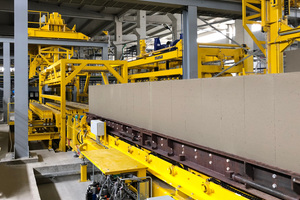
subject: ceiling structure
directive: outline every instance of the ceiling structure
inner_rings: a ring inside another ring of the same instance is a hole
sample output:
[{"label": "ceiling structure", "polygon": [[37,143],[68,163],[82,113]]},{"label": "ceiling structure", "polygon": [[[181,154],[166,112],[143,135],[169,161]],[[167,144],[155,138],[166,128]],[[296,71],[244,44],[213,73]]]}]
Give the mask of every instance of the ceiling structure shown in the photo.
[{"label": "ceiling structure", "polygon": [[[129,41],[135,38],[133,32],[137,25],[135,19],[137,10],[146,10],[147,20],[147,37],[153,37],[157,36],[170,38],[171,31],[166,28],[166,24],[170,25],[171,21],[166,14],[169,13],[180,13],[190,5],[198,6],[198,15],[207,16],[206,19],[217,26],[221,23],[226,23],[231,19],[241,18],[241,0],[154,0],[28,0],[29,4],[29,10],[35,10],[53,12],[59,12],[69,27],[73,27],[76,23],[76,30],[85,34],[91,37],[103,35],[103,30],[108,31],[113,37],[115,26],[115,17],[122,19],[122,28],[125,41]],[[0,35],[5,36],[13,36],[13,1],[0,0]],[[38,21],[39,16],[34,14],[29,14],[29,21]],[[198,30],[209,27],[202,22],[198,20]]]},{"label": "ceiling structure", "polygon": [[[85,34],[97,41],[107,41],[107,37],[103,33],[103,31],[108,31],[110,35],[111,40],[114,40],[115,28],[115,18],[121,19],[122,23],[123,40],[124,44],[135,42],[137,38],[134,32],[137,26],[136,20],[137,10],[146,10],[147,20],[146,30],[147,38],[159,37],[166,41],[172,40],[171,20],[166,13],[179,14],[190,5],[197,6],[198,16],[202,16],[208,22],[224,31],[224,25],[230,25],[233,23],[232,19],[240,19],[242,9],[241,0],[151,0],[28,0],[29,6],[29,10],[33,10],[53,12],[60,12],[68,27],[72,28],[76,24],[76,30]],[[13,10],[14,11],[13,1],[0,0],[0,36],[13,36],[14,24]],[[210,31],[210,27],[200,20],[198,20],[198,34],[203,36],[215,31]],[[37,22],[39,19],[39,15],[30,13],[28,20]],[[293,16],[297,16],[297,10],[291,12]],[[299,24],[295,17],[294,24]],[[154,42],[152,41],[150,45]]]},{"label": "ceiling structure", "polygon": [[[171,31],[166,28],[165,24],[171,25],[171,21],[166,14],[169,13],[180,13],[187,7],[180,4],[184,2],[198,4],[198,15],[221,17],[225,17],[229,19],[219,18],[215,18],[213,23],[217,25],[220,20],[220,24],[233,18],[238,18],[242,15],[239,9],[240,5],[240,2],[232,1],[227,1],[224,5],[228,6],[222,6],[224,1],[209,0],[211,1],[193,0],[180,1],[178,0],[160,0],[156,2],[145,0],[29,0],[29,10],[35,10],[53,12],[59,12],[69,27],[73,27],[76,23],[76,30],[85,34],[91,37],[103,35],[102,31],[106,30],[113,36],[115,25],[114,21],[115,17],[122,19],[122,23],[123,35],[130,35],[126,38],[130,39],[134,38],[133,31],[137,26],[135,21],[136,11],[139,10],[146,10],[147,20],[147,36],[151,37],[158,36],[171,36]],[[13,36],[13,1],[0,0],[1,7],[0,10],[0,35],[5,36]],[[29,21],[38,21],[39,16],[35,14],[29,14]],[[199,21],[199,29],[208,27]]]}]

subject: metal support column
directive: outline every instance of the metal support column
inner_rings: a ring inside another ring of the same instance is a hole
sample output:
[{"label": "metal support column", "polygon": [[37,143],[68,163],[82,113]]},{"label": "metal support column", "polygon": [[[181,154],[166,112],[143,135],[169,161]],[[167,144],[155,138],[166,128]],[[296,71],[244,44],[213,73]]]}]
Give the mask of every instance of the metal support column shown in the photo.
[{"label": "metal support column", "polygon": [[102,50],[102,60],[108,60],[108,47],[103,47]]},{"label": "metal support column", "polygon": [[11,87],[11,78],[10,67],[11,63],[10,54],[10,43],[6,42],[4,42],[3,45],[3,66],[4,70],[3,77],[3,105],[4,117],[4,121],[7,121],[7,105],[10,101]]},{"label": "metal support column", "polygon": [[187,79],[198,78],[198,60],[197,55],[198,57],[197,46],[197,7],[195,6],[189,6],[186,8],[188,9],[183,11],[183,41],[184,45],[183,58],[183,79]]},{"label": "metal support column", "polygon": [[135,35],[136,33],[137,39],[137,55],[141,54],[140,53],[140,40],[146,39],[146,11],[144,10],[141,10],[137,11],[137,27],[134,31]]},{"label": "metal support column", "polygon": [[15,69],[15,158],[29,157],[28,136],[28,0],[14,0],[14,34],[15,42],[14,46],[15,62],[14,61]]},{"label": "metal support column", "polygon": [[115,17],[115,41],[113,43],[115,50],[115,60],[120,60],[120,59],[122,55],[122,47],[123,45],[119,43],[122,43],[123,39],[122,28],[122,21],[120,21],[118,17]]},{"label": "metal support column", "polygon": [[172,40],[174,41],[178,39],[180,39],[181,21],[181,15],[179,14],[174,14],[168,13],[167,15],[170,19],[172,22]]}]

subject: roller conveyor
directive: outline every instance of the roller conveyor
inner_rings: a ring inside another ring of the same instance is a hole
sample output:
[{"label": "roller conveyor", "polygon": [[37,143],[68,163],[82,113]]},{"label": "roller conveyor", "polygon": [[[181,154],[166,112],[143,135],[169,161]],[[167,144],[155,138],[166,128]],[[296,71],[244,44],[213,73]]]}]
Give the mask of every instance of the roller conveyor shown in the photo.
[{"label": "roller conveyor", "polygon": [[36,102],[31,102],[29,106],[33,113],[37,114],[41,120],[53,120],[53,113],[50,109],[46,107],[42,104],[40,104]]},{"label": "roller conveyor", "polygon": [[[88,112],[89,106],[85,104],[78,103],[72,102],[66,102],[66,110],[68,114],[73,114],[79,112]],[[58,102],[49,102],[45,104],[50,107],[55,109],[60,110],[60,103]]]},{"label": "roller conveyor", "polygon": [[88,112],[89,108],[89,105],[75,102],[71,102],[67,101],[66,103],[67,107],[73,107],[71,108],[81,109],[85,111],[86,112]]}]

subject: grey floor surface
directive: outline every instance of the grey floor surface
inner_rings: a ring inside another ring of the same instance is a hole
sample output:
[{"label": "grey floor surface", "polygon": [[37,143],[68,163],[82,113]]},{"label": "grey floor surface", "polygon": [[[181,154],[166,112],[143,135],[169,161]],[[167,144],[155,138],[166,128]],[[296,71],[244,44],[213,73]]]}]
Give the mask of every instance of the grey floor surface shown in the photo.
[{"label": "grey floor surface", "polygon": [[[0,200],[5,199],[16,200],[20,199],[25,200],[36,200],[43,199],[41,200],[72,199],[85,199],[86,188],[90,182],[79,182],[79,176],[62,177],[54,179],[52,183],[43,184],[37,185],[33,169],[38,167],[62,165],[78,163],[78,166],[82,161],[78,158],[73,158],[74,152],[65,152],[55,153],[54,151],[50,151],[46,149],[40,150],[32,150],[30,151],[39,155],[39,162],[23,164],[13,165],[0,164]],[[0,154],[0,160],[3,159],[8,151],[9,133],[8,125],[0,125],[0,145],[1,149]],[[31,149],[42,148],[44,145],[34,142]]]},{"label": "grey floor surface", "polygon": [[5,157],[5,156],[8,151],[9,141],[10,143],[9,137],[10,139],[9,130],[9,126],[6,124],[0,124],[0,160]]},{"label": "grey floor surface", "polygon": [[90,182],[79,182],[79,177],[72,176],[70,177],[58,178],[52,183],[42,184],[38,186],[39,191],[41,199],[44,200],[51,200],[55,199],[70,200],[79,199],[84,200],[85,196],[86,190]]}]

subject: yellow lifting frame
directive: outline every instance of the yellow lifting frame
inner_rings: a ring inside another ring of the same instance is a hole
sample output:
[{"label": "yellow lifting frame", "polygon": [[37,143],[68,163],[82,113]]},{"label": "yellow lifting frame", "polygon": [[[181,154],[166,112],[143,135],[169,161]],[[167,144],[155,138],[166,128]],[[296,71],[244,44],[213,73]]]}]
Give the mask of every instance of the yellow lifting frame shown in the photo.
[{"label": "yellow lifting frame", "polygon": [[[148,65],[146,64],[156,63],[164,61],[178,59],[178,60],[182,60],[182,40],[180,40],[176,45],[175,47],[170,47],[160,50],[145,54],[139,59],[132,61],[128,62],[128,69],[135,68],[141,68],[142,65]],[[161,52],[168,50],[173,49],[176,48],[175,50],[163,53]]]},{"label": "yellow lifting frame", "polygon": [[[127,61],[117,61],[95,60],[79,60],[61,59],[50,66],[44,70],[39,74],[39,100],[41,103],[43,98],[51,99],[60,102],[60,113],[61,131],[59,149],[61,151],[66,151],[66,116],[67,112],[66,107],[66,88],[67,84],[71,82],[76,76],[76,75],[85,70],[90,71],[90,70],[97,71],[102,71],[109,72],[116,77],[117,80],[121,83],[128,83],[128,76]],[[44,85],[48,84],[55,84],[60,85],[60,96],[54,95],[46,95],[42,93],[42,89]],[[75,70],[67,75],[66,72],[69,65],[73,65],[74,67]],[[121,74],[118,73],[115,68],[120,68]],[[78,66],[74,66],[76,64]]]},{"label": "yellow lifting frame", "polygon": [[[242,0],[242,9],[243,25],[245,29],[254,41],[259,48],[264,54],[267,58],[268,68],[268,73],[283,73],[283,51],[292,44],[295,40],[299,40],[300,36],[300,26],[293,28],[288,25],[287,16],[283,16],[284,4],[284,0],[272,0],[268,1],[264,0]],[[267,33],[267,43],[263,41],[258,41],[257,39],[251,31],[248,26],[248,24],[261,24],[263,31]],[[289,10],[291,5],[296,4],[293,6],[299,7],[298,3],[288,1],[287,9]],[[247,11],[251,11],[255,13],[253,14],[247,15]],[[263,44],[266,44],[264,48]]]},{"label": "yellow lifting frame", "polygon": [[[81,33],[76,32],[76,26],[75,26],[71,29],[68,28],[63,19],[62,19],[60,14],[56,12],[54,12],[50,14],[47,12],[41,11],[37,11],[29,10],[29,13],[39,13],[40,17],[40,18],[39,22],[29,22],[29,24],[39,24],[39,28],[28,28],[28,35],[29,37],[50,38],[71,39],[82,40],[89,40],[89,37]],[[45,14],[45,22],[43,23],[41,22],[42,16],[42,14]]]}]

